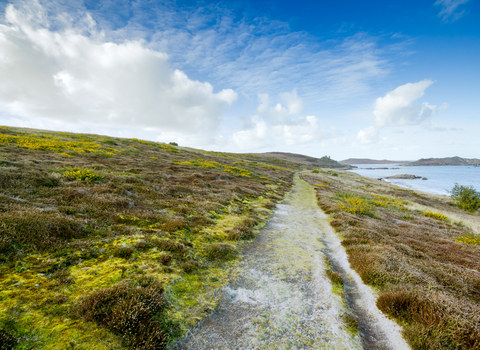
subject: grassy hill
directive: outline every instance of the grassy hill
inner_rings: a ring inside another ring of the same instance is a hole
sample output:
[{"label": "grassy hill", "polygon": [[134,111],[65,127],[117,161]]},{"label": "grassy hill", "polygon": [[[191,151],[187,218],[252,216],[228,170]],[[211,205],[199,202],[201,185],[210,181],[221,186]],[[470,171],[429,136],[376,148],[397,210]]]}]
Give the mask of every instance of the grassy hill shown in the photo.
[{"label": "grassy hill", "polygon": [[290,187],[294,171],[301,169],[306,164],[279,160],[270,156],[231,154],[188,149],[168,144],[132,139],[5,127],[0,127],[0,342],[4,348],[54,348],[56,344],[70,344],[71,348],[99,349],[122,348],[150,349],[163,347],[212,311],[218,300],[218,290],[227,281],[231,267],[235,264],[239,247],[253,238],[277,202]]},{"label": "grassy hill", "polygon": [[272,163],[285,164],[291,163],[298,164],[306,166],[318,167],[323,168],[331,168],[350,169],[351,167],[345,164],[341,164],[327,156],[321,158],[317,158],[299,154],[279,152],[265,152],[267,153],[249,154],[243,155],[249,159],[253,159],[256,157],[260,157],[260,159],[265,159]]},{"label": "grassy hill", "polygon": [[378,160],[366,158],[351,158],[344,160],[338,162],[341,164],[346,164],[350,165],[361,164],[400,164],[405,162],[403,161],[395,161],[383,159],[384,160]]}]

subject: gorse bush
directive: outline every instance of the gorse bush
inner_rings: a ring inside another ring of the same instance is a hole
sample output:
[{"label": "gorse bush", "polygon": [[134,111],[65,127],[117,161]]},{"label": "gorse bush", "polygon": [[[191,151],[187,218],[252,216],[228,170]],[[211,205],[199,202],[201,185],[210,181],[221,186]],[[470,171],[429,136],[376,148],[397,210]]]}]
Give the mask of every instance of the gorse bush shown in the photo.
[{"label": "gorse bush", "polygon": [[467,233],[453,240],[460,243],[475,245],[479,245],[480,247],[480,235],[476,235],[473,233]]},{"label": "gorse bush", "polygon": [[462,209],[474,212],[480,208],[480,192],[476,191],[473,186],[463,186],[456,183],[451,191],[451,197],[455,200],[458,207]]},{"label": "gorse bush", "polygon": [[449,221],[447,217],[445,215],[431,211],[426,212],[425,210],[423,213],[424,216],[431,217],[435,219],[447,222]]},{"label": "gorse bush", "polygon": [[68,178],[72,178],[79,181],[84,181],[88,182],[101,181],[103,178],[101,174],[99,174],[92,170],[84,168],[66,168],[63,173],[63,176]]}]

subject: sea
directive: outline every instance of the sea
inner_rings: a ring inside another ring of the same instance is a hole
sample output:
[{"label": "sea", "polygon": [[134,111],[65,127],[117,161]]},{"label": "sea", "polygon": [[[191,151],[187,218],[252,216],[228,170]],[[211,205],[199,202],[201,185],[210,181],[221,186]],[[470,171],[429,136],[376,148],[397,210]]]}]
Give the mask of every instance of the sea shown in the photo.
[{"label": "sea", "polygon": [[[455,183],[466,186],[472,186],[478,191],[480,191],[480,167],[468,166],[403,166],[399,164],[352,164],[352,166],[356,166],[357,168],[349,170],[360,175],[371,178],[381,178],[390,183],[403,187],[435,194],[450,195],[450,190],[454,187]],[[419,176],[427,178],[427,180],[417,179],[412,180],[404,179],[385,179],[386,177],[400,174],[407,174]]]}]

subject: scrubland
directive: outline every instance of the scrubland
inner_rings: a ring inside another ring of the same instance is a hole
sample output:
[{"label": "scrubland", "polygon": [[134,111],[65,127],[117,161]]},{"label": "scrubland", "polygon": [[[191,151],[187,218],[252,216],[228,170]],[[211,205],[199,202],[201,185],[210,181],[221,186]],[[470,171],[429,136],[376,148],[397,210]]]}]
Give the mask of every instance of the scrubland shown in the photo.
[{"label": "scrubland", "polygon": [[[197,150],[156,142],[89,135],[0,127],[0,349],[162,349],[167,347],[215,309],[221,296],[220,289],[231,279],[241,255],[242,247],[252,242],[278,202],[290,188],[295,171],[315,188],[320,207],[331,216],[331,224],[341,238],[351,266],[378,293],[377,307],[403,327],[404,336],[413,349],[480,349],[480,216],[457,208],[448,197],[431,195],[408,190],[339,170],[327,170],[265,155],[220,153]],[[337,289],[345,287],[334,267],[328,273]]]},{"label": "scrubland", "polygon": [[317,188],[317,196],[320,207],[331,216],[331,225],[338,233],[347,252],[350,265],[360,276],[365,283],[373,287],[378,294],[377,303],[379,309],[403,327],[403,335],[413,349],[480,349],[480,213],[469,213],[457,208],[449,197],[431,195],[400,188],[378,180],[364,178],[355,174],[341,171],[321,171],[303,173],[302,178]]},{"label": "scrubland", "polygon": [[241,245],[253,239],[277,202],[289,188],[298,164],[265,157],[250,157],[189,149],[167,144],[140,140],[0,127],[0,348],[70,349],[161,349],[186,332],[190,327],[210,313],[217,304],[219,290],[226,282],[237,261]]}]

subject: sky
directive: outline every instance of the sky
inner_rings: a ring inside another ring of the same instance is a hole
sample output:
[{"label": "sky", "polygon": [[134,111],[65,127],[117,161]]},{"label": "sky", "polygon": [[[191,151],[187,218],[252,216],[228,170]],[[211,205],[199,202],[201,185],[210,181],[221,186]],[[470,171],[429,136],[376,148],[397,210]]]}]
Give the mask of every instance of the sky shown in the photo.
[{"label": "sky", "polygon": [[0,1],[0,125],[89,133],[167,142],[208,150],[244,153],[274,151],[297,153],[318,157],[329,155],[334,159],[361,158],[412,160],[421,158],[456,156],[480,159],[480,0],[303,1],[267,0],[215,1],[168,0],[106,1],[91,0],[47,1],[38,0]]}]

